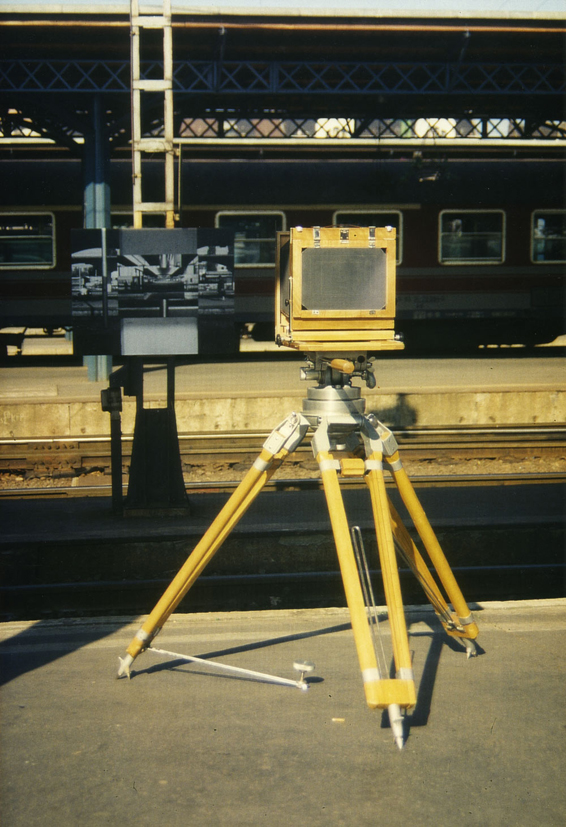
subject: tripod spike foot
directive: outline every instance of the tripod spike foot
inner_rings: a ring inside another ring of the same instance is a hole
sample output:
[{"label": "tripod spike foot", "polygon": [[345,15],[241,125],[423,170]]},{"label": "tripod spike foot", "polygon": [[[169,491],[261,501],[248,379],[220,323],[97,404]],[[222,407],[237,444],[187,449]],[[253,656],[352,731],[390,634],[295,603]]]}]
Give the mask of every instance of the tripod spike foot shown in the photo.
[{"label": "tripod spike foot", "polygon": [[404,719],[399,704],[390,704],[388,707],[388,713],[391,727],[396,745],[401,750],[404,746],[404,725],[403,727]]},{"label": "tripod spike foot", "polygon": [[467,658],[469,659],[477,656],[478,652],[477,653],[477,648],[475,643],[472,639],[464,638],[460,638],[465,647],[466,651]]},{"label": "tripod spike foot", "polygon": [[128,679],[132,679],[131,678],[130,666],[134,659],[131,655],[127,654],[124,658],[118,658],[119,662],[119,669],[117,674],[117,678],[121,678],[125,675]]}]

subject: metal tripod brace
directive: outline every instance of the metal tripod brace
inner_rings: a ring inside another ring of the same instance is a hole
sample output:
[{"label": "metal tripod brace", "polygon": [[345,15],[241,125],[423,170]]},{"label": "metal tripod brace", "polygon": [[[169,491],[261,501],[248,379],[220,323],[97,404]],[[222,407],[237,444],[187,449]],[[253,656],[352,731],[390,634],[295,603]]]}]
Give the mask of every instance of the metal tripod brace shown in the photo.
[{"label": "metal tripod brace", "polygon": [[[136,657],[151,646],[152,641],[234,527],[287,456],[297,448],[310,428],[315,428],[311,446],[320,469],[360,666],[367,704],[371,708],[387,709],[397,746],[403,747],[403,712],[416,704],[416,694],[395,551],[409,566],[423,588],[446,632],[462,641],[469,657],[476,654],[474,642],[478,629],[430,524],[402,465],[396,440],[391,431],[371,415],[365,416],[365,403],[358,387],[351,387],[348,377],[342,377],[347,384],[324,384],[308,389],[302,413],[292,412],[268,437],[259,456],[167,589],[132,641],[120,663],[118,677],[130,674],[130,666]],[[339,475],[346,477],[363,477],[369,488],[392,638],[395,678],[390,678],[379,669],[361,573],[358,568],[339,483]],[[446,595],[447,600],[387,496],[383,472],[384,459],[389,466],[404,504],[424,545]],[[309,686],[302,680],[295,684],[304,689]]]}]

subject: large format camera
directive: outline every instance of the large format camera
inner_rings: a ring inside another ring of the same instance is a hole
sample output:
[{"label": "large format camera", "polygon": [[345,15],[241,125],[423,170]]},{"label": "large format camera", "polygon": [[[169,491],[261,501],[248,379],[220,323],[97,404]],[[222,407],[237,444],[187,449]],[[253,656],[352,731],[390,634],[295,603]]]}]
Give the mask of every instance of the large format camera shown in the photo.
[{"label": "large format camera", "polygon": [[315,228],[294,227],[288,232],[278,234],[275,322],[276,343],[308,352],[363,352],[388,349],[402,349],[403,345],[394,334],[395,303],[395,257],[396,231],[393,227]]}]

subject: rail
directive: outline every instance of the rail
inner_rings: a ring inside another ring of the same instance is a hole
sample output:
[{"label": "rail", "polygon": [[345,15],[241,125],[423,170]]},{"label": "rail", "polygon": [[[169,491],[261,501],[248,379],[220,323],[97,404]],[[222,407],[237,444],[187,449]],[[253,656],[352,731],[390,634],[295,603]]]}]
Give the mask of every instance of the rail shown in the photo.
[{"label": "rail", "polygon": [[[497,427],[491,428],[466,426],[445,428],[405,428],[394,432],[413,480],[422,485],[448,485],[484,483],[502,484],[528,482],[562,482],[566,477],[566,427],[551,426]],[[87,438],[14,440],[0,440],[0,498],[51,496],[107,496],[111,488],[104,478],[111,472],[110,440],[105,436]],[[188,490],[231,490],[238,482],[245,468],[257,455],[268,433],[256,432],[182,434],[178,440]],[[271,484],[272,488],[284,489],[291,486],[310,487],[319,485],[318,471],[307,439]],[[124,472],[126,476],[132,447],[132,437],[123,437]],[[537,468],[513,470],[513,464],[533,461]],[[464,466],[472,461],[482,467],[463,473]],[[506,460],[507,468],[494,467],[492,460]],[[551,459],[556,467],[551,470],[545,466]],[[361,484],[353,480],[350,485]]]},{"label": "rail", "polygon": [[[562,449],[566,444],[566,427],[550,425],[499,427],[471,426],[467,425],[442,428],[428,427],[411,427],[395,430],[395,436],[403,451],[452,448],[458,447],[463,450],[482,450],[499,446],[510,448],[541,447],[545,445]],[[41,454],[55,457],[82,452],[102,457],[110,456],[110,438],[106,435],[87,437],[41,437],[29,439],[0,439],[0,470],[6,470],[6,462],[18,462],[27,450],[30,456]],[[259,451],[269,432],[257,431],[236,432],[200,432],[180,434],[179,439],[181,454],[191,455],[236,454]],[[123,435],[122,441],[126,454],[133,440],[132,435]],[[309,443],[305,442],[298,451],[310,451]]]}]

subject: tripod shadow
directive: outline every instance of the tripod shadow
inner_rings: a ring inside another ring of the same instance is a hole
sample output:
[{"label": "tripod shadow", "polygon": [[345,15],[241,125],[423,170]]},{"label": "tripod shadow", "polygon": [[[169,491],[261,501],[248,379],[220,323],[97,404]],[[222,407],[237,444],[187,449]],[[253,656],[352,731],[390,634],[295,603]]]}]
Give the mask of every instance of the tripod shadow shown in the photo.
[{"label": "tripod shadow", "polygon": [[389,408],[379,406],[380,398],[368,397],[368,413],[372,413],[381,421],[389,427],[406,427],[417,424],[418,418],[418,411],[408,402],[408,393],[398,393],[396,400],[395,405]]},{"label": "tripod shadow", "polygon": [[[228,648],[203,653],[196,656],[202,659],[211,660],[221,657],[233,655],[244,652],[254,651],[286,643],[293,642],[349,630],[351,626],[350,622],[307,632],[286,635]],[[144,674],[151,674],[187,665],[187,661],[179,658],[152,665],[146,669],[132,670],[132,676]],[[199,674],[236,680],[251,680],[233,675],[204,672],[197,672],[191,668],[191,674]],[[305,678],[305,683],[319,683],[324,681],[322,677],[311,676]]]},{"label": "tripod shadow", "polygon": [[[466,654],[465,647],[454,638],[446,634],[440,622],[429,615],[421,618],[429,627],[430,631],[409,631],[409,639],[417,637],[425,637],[430,638],[430,645],[426,657],[418,687],[416,704],[412,711],[405,717],[405,740],[409,738],[412,727],[426,727],[430,716],[435,683],[443,650],[446,647],[461,656]],[[383,710],[381,720],[381,729],[390,728],[390,723],[387,709]],[[485,654],[485,650],[476,643],[477,656]],[[390,677],[395,677],[395,664],[391,663]]]},{"label": "tripod shadow", "polygon": [[[411,728],[427,726],[430,715],[435,684],[443,649],[446,647],[462,657],[466,654],[464,646],[455,639],[446,634],[440,622],[428,612],[424,612],[412,621],[424,621],[429,628],[428,631],[417,631],[409,632],[409,638],[423,637],[430,638],[430,644],[418,686],[416,706],[405,718],[405,736],[408,740]],[[291,642],[299,641],[351,630],[350,622],[340,624],[312,631],[286,635],[227,648],[210,651],[198,655],[199,658],[211,660],[244,652],[249,652]],[[178,658],[154,664],[144,669],[132,671],[132,676],[159,672],[189,666],[186,660]],[[232,680],[262,682],[259,678],[250,678],[211,671],[205,672],[195,665],[190,670],[191,674]],[[382,710],[380,728],[391,728],[387,710]],[[310,676],[305,679],[309,684],[322,683],[324,678],[317,676]],[[482,655],[486,653],[476,642],[477,656]],[[391,664],[390,677],[395,677],[395,665]]]}]

